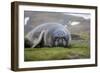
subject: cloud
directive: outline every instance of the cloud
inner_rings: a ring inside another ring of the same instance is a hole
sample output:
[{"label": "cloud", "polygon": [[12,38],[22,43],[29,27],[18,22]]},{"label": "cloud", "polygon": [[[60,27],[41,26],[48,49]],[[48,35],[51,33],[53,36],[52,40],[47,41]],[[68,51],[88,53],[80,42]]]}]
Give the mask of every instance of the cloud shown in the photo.
[{"label": "cloud", "polygon": [[70,15],[82,17],[85,19],[90,19],[90,15],[80,14],[68,14]]},{"label": "cloud", "polygon": [[75,21],[70,23],[73,27],[73,25],[77,25],[81,23],[77,21]]},{"label": "cloud", "polygon": [[63,13],[66,15],[70,15],[74,16],[81,17],[85,19],[90,19],[90,14],[86,13]]},{"label": "cloud", "polygon": [[30,17],[25,17],[24,21],[24,25],[27,25],[28,20],[29,22]]}]

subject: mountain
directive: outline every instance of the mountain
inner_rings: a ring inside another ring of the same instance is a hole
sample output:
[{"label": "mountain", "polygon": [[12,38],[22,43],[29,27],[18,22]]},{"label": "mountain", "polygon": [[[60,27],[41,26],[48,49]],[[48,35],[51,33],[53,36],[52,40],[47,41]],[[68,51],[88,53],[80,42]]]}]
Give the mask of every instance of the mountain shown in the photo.
[{"label": "mountain", "polygon": [[[43,23],[47,23],[54,22],[59,23],[63,25],[67,25],[69,30],[71,33],[72,34],[77,34],[82,32],[86,32],[89,33],[90,31],[90,19],[86,19],[81,16],[77,16],[80,14],[72,15],[76,13],[72,13],[58,12],[46,12],[32,11],[25,11],[24,14],[24,18],[29,17],[30,18],[29,21],[28,20],[26,25],[24,25],[24,30],[25,34],[26,34],[37,26],[43,24]],[[71,25],[72,22],[79,22],[79,24],[77,25]],[[85,17],[85,14],[84,15]]]}]

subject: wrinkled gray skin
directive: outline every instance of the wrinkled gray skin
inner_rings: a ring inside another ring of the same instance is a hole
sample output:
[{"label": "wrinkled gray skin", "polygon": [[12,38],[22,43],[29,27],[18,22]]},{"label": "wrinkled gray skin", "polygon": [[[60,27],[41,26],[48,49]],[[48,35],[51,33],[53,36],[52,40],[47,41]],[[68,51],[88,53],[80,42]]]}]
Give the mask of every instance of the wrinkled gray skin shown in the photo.
[{"label": "wrinkled gray skin", "polygon": [[69,43],[70,45],[71,38],[70,33],[67,28],[63,25],[58,23],[47,23],[39,25],[36,27],[25,36],[25,40],[26,38],[31,45],[30,48],[41,47],[57,47],[55,46],[60,47],[68,47]]}]

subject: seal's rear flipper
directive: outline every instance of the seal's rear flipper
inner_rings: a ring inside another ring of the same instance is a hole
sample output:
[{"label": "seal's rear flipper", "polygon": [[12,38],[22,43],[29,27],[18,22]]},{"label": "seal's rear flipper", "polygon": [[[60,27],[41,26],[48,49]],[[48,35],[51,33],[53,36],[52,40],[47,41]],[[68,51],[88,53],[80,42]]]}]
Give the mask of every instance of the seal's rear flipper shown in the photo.
[{"label": "seal's rear flipper", "polygon": [[31,42],[30,42],[26,37],[24,40],[24,48],[32,48],[30,47],[34,44]]}]

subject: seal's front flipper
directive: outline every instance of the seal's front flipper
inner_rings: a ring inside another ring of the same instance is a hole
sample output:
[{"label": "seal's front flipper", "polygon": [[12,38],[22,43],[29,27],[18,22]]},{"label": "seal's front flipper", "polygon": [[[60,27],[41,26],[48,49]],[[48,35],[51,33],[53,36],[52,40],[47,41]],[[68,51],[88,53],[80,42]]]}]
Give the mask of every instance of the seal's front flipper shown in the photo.
[{"label": "seal's front flipper", "polygon": [[34,40],[32,48],[34,48],[40,44],[44,35],[44,32],[46,31],[42,31],[39,36],[38,39]]}]

